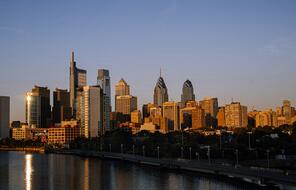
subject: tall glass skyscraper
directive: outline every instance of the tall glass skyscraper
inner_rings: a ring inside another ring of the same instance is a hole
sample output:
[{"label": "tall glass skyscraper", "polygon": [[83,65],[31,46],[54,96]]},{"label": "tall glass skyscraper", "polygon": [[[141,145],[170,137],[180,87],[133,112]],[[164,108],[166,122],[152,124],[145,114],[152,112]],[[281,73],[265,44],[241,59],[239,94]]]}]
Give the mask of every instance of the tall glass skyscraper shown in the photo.
[{"label": "tall glass skyscraper", "polygon": [[87,71],[76,67],[76,63],[74,59],[74,53],[72,50],[71,54],[70,63],[70,102],[70,106],[72,109],[72,114],[73,118],[76,118],[77,104],[76,106],[77,98],[77,92],[79,88],[83,88],[82,87],[87,85]]},{"label": "tall glass skyscraper", "polygon": [[32,91],[27,93],[26,100],[26,122],[29,126],[33,127],[42,128],[49,127],[51,123],[51,116],[50,95],[50,90],[46,87],[35,86],[32,90]]},{"label": "tall glass skyscraper", "polygon": [[168,101],[168,90],[165,83],[163,78],[162,77],[160,73],[160,77],[159,77],[155,87],[154,90],[154,104],[161,107],[163,104],[163,103]]},{"label": "tall glass skyscraper", "polygon": [[181,99],[181,105],[183,109],[185,107],[187,102],[190,101],[195,101],[195,96],[193,86],[191,82],[192,81],[186,80],[183,85]]},{"label": "tall glass skyscraper", "polygon": [[103,69],[98,69],[97,83],[103,90],[104,97],[103,98],[103,133],[110,130],[110,121],[111,103],[111,83],[110,79],[109,70]]}]

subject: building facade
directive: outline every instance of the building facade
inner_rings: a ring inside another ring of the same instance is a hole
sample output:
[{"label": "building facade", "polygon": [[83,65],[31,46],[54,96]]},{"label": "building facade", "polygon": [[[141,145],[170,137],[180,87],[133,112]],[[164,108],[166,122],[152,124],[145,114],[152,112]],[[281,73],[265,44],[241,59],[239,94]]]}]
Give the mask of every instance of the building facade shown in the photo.
[{"label": "building facade", "polygon": [[111,103],[111,82],[109,72],[109,70],[103,69],[98,69],[97,84],[102,88],[103,92],[103,134],[107,131],[111,130],[110,129],[110,121]]},{"label": "building facade", "polygon": [[187,102],[190,101],[195,101],[195,96],[193,86],[191,82],[192,81],[186,80],[183,85],[182,89],[181,102],[181,108],[184,108],[185,107]]},{"label": "building facade", "polygon": [[43,128],[49,127],[51,124],[51,116],[50,95],[50,90],[46,87],[34,86],[34,87],[31,92],[28,92],[26,96],[26,122],[30,127]]},{"label": "building facade", "polygon": [[138,110],[137,109],[137,97],[129,95],[123,95],[121,96],[116,96],[116,112],[118,112],[126,115],[130,115],[132,111]]},{"label": "building facade", "polygon": [[10,114],[10,97],[6,96],[0,96],[0,139],[3,139],[9,137],[9,132]]},{"label": "building facade", "polygon": [[72,50],[71,54],[70,63],[70,76],[69,80],[70,82],[69,86],[70,84],[69,90],[70,88],[70,105],[72,113],[72,117],[75,118],[76,118],[77,105],[77,92],[79,88],[83,88],[82,87],[87,85],[87,71],[76,67],[76,63],[74,59],[74,53]]},{"label": "building facade", "polygon": [[179,106],[177,102],[174,102],[170,101],[172,102],[167,102],[163,103],[162,109],[164,122],[165,122],[165,126],[164,127],[166,132],[175,131],[180,130],[179,121]]},{"label": "building facade", "polygon": [[232,128],[247,127],[248,123],[248,119],[247,108],[246,106],[242,106],[239,102],[233,102],[230,104],[225,106],[225,123],[226,127]]},{"label": "building facade", "polygon": [[52,111],[53,119],[53,123],[61,123],[61,121],[70,120],[72,117],[72,111],[70,105],[70,93],[66,90],[60,89],[56,89],[53,93],[53,107]]},{"label": "building facade", "polygon": [[91,138],[96,137],[103,134],[103,91],[100,86],[84,86],[83,89],[82,95],[80,97],[80,102],[79,100],[80,105],[81,131],[81,135],[87,138]]},{"label": "building facade", "polygon": [[158,80],[154,89],[154,104],[160,107],[164,104],[163,103],[167,102],[168,100],[168,90],[165,83],[163,78],[161,76],[161,74]]},{"label": "building facade", "polygon": [[218,100],[217,98],[207,97],[205,98],[199,102],[199,106],[200,105],[203,110],[204,108],[205,114],[206,126],[209,127],[216,127],[217,124],[216,119],[218,111]]}]

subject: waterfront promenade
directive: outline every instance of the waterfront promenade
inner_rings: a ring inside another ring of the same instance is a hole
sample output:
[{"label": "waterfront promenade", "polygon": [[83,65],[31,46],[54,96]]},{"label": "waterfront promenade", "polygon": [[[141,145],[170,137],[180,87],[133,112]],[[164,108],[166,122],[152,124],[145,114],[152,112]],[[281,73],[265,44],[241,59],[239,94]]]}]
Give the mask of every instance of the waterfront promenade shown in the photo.
[{"label": "waterfront promenade", "polygon": [[81,150],[64,150],[62,151],[57,151],[54,153],[68,154],[89,157],[95,157],[103,159],[112,159],[126,161],[143,165],[147,165],[152,166],[170,169],[182,170],[194,172],[198,172],[213,175],[218,175],[233,178],[237,178],[242,180],[260,185],[271,184],[284,184],[289,185],[296,186],[296,176],[280,170],[271,169],[263,168],[247,167],[238,165],[234,165],[219,163],[213,161],[209,163],[207,160],[196,160],[174,159],[161,159],[130,154],[126,154],[109,152],[85,151]]}]

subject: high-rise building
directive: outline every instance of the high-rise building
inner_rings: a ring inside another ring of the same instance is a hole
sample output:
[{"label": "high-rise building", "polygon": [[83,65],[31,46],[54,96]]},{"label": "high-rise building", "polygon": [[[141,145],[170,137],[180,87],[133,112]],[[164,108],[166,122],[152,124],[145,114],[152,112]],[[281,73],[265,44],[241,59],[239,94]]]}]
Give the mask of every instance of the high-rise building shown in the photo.
[{"label": "high-rise building", "polygon": [[186,103],[186,107],[180,110],[180,124],[183,130],[184,129],[194,130],[198,129],[206,127],[205,126],[205,116],[204,111],[201,107],[197,105],[197,102],[193,101],[189,101]]},{"label": "high-rise building", "polygon": [[270,109],[269,110],[261,111],[257,113],[255,119],[256,123],[256,127],[262,126],[261,127],[267,126],[276,127],[277,127],[277,119],[276,112],[275,112]]},{"label": "high-rise building", "polygon": [[180,129],[179,124],[179,106],[177,102],[174,102],[170,101],[172,102],[167,102],[163,103],[162,110],[163,108],[163,118],[165,122],[165,126],[164,127],[166,132],[175,131],[179,130]]},{"label": "high-rise building", "polygon": [[34,87],[31,92],[28,92],[26,96],[26,122],[30,127],[45,128],[50,126],[51,124],[51,116],[50,95],[50,90],[46,87],[34,86]]},{"label": "high-rise building", "polygon": [[225,107],[221,107],[221,109],[220,107],[217,115],[217,123],[219,127],[223,127],[226,126],[225,123]]},{"label": "high-rise building", "polygon": [[167,102],[168,100],[168,90],[165,83],[163,78],[162,77],[160,73],[160,77],[159,77],[155,87],[154,90],[154,104],[160,107],[164,104],[163,103]]},{"label": "high-rise building", "polygon": [[233,102],[230,104],[225,106],[225,123],[226,127],[233,128],[243,127],[247,127],[248,123],[247,107],[246,106],[242,106],[239,102]]},{"label": "high-rise building", "polygon": [[199,104],[205,112],[206,122],[206,126],[209,127],[215,127],[217,124],[216,119],[218,111],[218,99],[216,98],[207,97],[205,98],[199,102]]},{"label": "high-rise building", "polygon": [[76,118],[77,105],[76,106],[77,100],[77,92],[79,88],[83,88],[82,87],[87,85],[87,71],[76,67],[76,63],[74,59],[74,53],[72,50],[71,54],[70,63],[70,102],[70,106],[72,110],[72,117],[75,118]]},{"label": "high-rise building", "polygon": [[70,120],[72,115],[71,111],[70,102],[70,93],[66,90],[56,88],[56,91],[53,92],[53,113],[52,111],[53,117],[53,123],[61,123],[61,121]]},{"label": "high-rise building", "polygon": [[282,112],[284,117],[286,118],[287,124],[289,124],[291,119],[292,113],[291,104],[289,100],[284,100],[283,103]]},{"label": "high-rise building", "polygon": [[118,112],[126,115],[130,115],[132,111],[137,110],[137,97],[129,95],[124,95],[120,96],[116,96],[116,112]]},{"label": "high-rise building", "polygon": [[183,85],[181,99],[181,107],[183,108],[185,107],[187,102],[190,101],[195,101],[195,96],[193,87],[191,81],[187,80],[186,80]]},{"label": "high-rise building", "polygon": [[130,115],[134,110],[137,110],[137,97],[130,95],[130,88],[129,86],[124,79],[121,79],[115,86],[115,111],[126,115]]},{"label": "high-rise building", "polygon": [[130,95],[130,87],[122,77],[121,79],[115,86],[115,96]]},{"label": "high-rise building", "polygon": [[80,109],[79,114],[80,112],[81,125],[82,131],[81,133],[83,137],[89,138],[96,137],[103,134],[103,91],[100,86],[85,86],[79,99]]},{"label": "high-rise building", "polygon": [[134,110],[136,111],[131,112],[131,122],[134,123],[138,124],[142,123],[141,120],[141,112],[138,110]]},{"label": "high-rise building", "polygon": [[10,113],[10,97],[6,96],[0,96],[0,139],[3,139],[9,137],[9,131]]},{"label": "high-rise building", "polygon": [[111,82],[109,72],[109,70],[103,69],[98,69],[97,83],[103,90],[103,95],[104,93],[103,100],[103,133],[110,130],[110,121],[111,103]]}]

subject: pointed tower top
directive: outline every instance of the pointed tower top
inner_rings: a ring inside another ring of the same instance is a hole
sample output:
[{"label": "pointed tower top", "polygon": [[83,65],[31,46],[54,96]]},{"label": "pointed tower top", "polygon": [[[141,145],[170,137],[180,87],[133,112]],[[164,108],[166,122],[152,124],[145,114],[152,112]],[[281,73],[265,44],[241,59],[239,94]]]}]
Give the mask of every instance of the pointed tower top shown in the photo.
[{"label": "pointed tower top", "polygon": [[74,62],[74,51],[72,49],[71,54],[71,60],[70,58],[71,62]]},{"label": "pointed tower top", "polygon": [[162,71],[160,66],[160,77],[162,77]]}]

